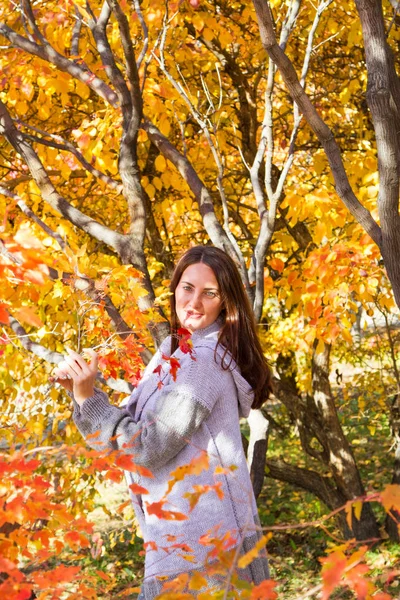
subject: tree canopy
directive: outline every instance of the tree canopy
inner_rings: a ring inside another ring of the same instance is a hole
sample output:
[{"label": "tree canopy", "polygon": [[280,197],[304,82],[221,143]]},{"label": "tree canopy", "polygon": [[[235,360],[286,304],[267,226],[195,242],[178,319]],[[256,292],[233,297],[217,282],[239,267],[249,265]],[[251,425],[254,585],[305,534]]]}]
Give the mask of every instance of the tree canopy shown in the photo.
[{"label": "tree canopy", "polygon": [[[234,258],[253,307],[266,355],[275,369],[275,400],[249,422],[256,439],[261,429],[262,452],[253,455],[252,476],[258,494],[266,475],[313,493],[333,512],[348,503],[349,510],[337,514],[342,535],[359,539],[379,538],[379,521],[368,502],[357,504],[367,493],[352,447],[337,410],[365,411],[364,392],[354,402],[353,385],[374,390],[373,414],[389,413],[386,399],[396,393],[400,381],[396,359],[397,337],[391,325],[400,302],[399,151],[400,94],[397,71],[400,33],[396,1],[362,0],[354,2],[287,0],[228,2],[224,0],[114,0],[0,1],[0,200],[3,218],[0,240],[0,319],[4,329],[0,338],[3,444],[31,450],[37,447],[71,445],[78,440],[67,399],[47,381],[52,368],[60,361],[66,344],[78,350],[91,345],[100,352],[100,379],[117,403],[138,382],[142,368],[168,331],[168,285],[173,266],[182,251],[192,245],[213,243]],[[265,417],[269,420],[270,435],[285,444],[294,438],[303,458],[295,465],[289,448],[279,456],[266,452]],[[374,365],[342,387],[342,364],[359,366],[371,359]],[[66,463],[54,459],[52,466],[58,478]],[[389,520],[389,534],[398,539],[395,519]],[[378,314],[384,324],[370,332]],[[392,485],[400,484],[400,468],[393,476]],[[399,509],[390,494],[385,506]],[[71,491],[70,506],[80,502]]]}]

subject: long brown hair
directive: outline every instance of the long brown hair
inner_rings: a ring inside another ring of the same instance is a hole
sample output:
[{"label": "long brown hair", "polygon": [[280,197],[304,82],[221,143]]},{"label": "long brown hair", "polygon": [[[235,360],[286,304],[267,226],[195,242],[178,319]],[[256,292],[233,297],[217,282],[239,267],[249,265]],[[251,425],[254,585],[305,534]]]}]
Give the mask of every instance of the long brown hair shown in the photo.
[{"label": "long brown hair", "polygon": [[[222,325],[218,338],[217,348],[221,344],[226,348],[221,365],[225,370],[229,368],[233,358],[240,369],[242,375],[248,382],[254,390],[255,397],[252,408],[260,408],[267,399],[272,391],[272,377],[270,368],[264,356],[257,334],[254,316],[238,270],[234,262],[226,253],[219,249],[211,246],[195,246],[186,251],[180,259],[174,270],[170,284],[171,328],[172,337],[171,344],[171,354],[177,349],[178,345],[177,331],[179,327],[175,301],[175,291],[184,271],[191,265],[198,263],[203,263],[211,268],[214,273],[218,283],[222,301],[222,309],[220,315]],[[229,352],[231,358],[230,362],[224,362]]]}]

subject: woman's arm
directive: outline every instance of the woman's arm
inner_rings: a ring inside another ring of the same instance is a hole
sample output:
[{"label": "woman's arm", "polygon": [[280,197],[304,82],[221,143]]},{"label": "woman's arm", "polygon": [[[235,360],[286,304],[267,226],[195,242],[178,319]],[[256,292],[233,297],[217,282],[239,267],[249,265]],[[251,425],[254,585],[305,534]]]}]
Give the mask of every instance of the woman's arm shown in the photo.
[{"label": "woman's arm", "polygon": [[188,354],[181,357],[176,381],[170,381],[158,394],[155,409],[147,412],[139,422],[135,423],[127,410],[110,405],[106,394],[96,389],[93,394],[80,405],[76,405],[73,417],[78,428],[90,446],[97,449],[120,450],[132,456],[134,462],[151,470],[157,469],[168,463],[190,440],[193,434],[208,416],[223,390],[225,377],[230,377],[229,373],[223,370],[215,363],[213,351],[208,348],[200,348],[194,361]]}]

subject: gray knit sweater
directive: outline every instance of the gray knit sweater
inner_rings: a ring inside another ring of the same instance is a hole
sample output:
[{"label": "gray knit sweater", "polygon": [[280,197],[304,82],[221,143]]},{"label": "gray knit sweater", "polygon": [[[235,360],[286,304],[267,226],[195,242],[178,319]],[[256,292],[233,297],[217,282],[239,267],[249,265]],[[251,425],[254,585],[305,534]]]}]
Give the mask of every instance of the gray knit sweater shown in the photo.
[{"label": "gray knit sweater", "polygon": [[[242,552],[248,551],[261,536],[256,506],[242,444],[239,422],[240,416],[248,417],[253,399],[252,389],[233,363],[228,371],[221,367],[222,347],[214,354],[218,336],[218,321],[207,328],[194,332],[192,337],[195,359],[178,349],[173,355],[181,362],[175,382],[169,370],[169,364],[161,358],[163,353],[169,355],[170,337],[165,340],[148,365],[141,381],[123,409],[110,405],[106,394],[98,390],[79,407],[76,403],[73,418],[78,428],[91,447],[122,451],[133,456],[133,461],[152,471],[152,478],[129,473],[130,481],[145,487],[149,494],[131,494],[145,544],[146,550],[143,597],[148,600],[159,594],[164,580],[177,574],[203,568],[209,561],[210,545],[199,542],[201,536],[220,537],[229,532]],[[165,496],[171,475],[178,467],[187,465],[204,451],[208,454],[209,468],[196,475],[187,475],[175,483],[162,506],[163,510],[180,512],[188,517],[184,520],[165,520],[152,513],[153,503],[161,501]],[[257,583],[269,576],[266,558],[258,558],[247,569],[240,572],[241,577]],[[203,491],[195,507],[190,511],[190,493]],[[222,581],[209,577],[209,585],[224,586]],[[214,486],[218,483],[218,492],[214,489],[195,486]],[[161,374],[153,371],[161,364]]]}]

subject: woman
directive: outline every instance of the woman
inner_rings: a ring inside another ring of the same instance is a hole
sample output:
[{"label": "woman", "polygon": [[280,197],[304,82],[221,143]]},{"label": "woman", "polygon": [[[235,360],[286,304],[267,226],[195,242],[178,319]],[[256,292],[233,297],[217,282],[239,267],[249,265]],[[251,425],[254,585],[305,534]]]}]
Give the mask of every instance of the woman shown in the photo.
[{"label": "woman", "polygon": [[[96,354],[92,351],[90,364],[72,350],[54,372],[59,382],[73,394],[75,408],[73,419],[91,447],[118,450],[130,455],[139,468],[131,480],[145,489],[141,494],[131,493],[146,547],[145,574],[141,598],[150,600],[160,593],[164,582],[183,573],[201,573],[205,578],[209,589],[223,589],[227,579],[218,574],[216,556],[222,549],[233,548],[231,553],[235,558],[252,549],[261,536],[256,506],[242,445],[239,418],[248,416],[251,408],[259,408],[271,392],[271,373],[262,352],[250,306],[235,264],[223,251],[209,246],[198,246],[188,250],[177,264],[171,280],[171,335],[165,340],[148,365],[140,382],[123,409],[111,406],[105,393],[93,387],[97,371]],[[248,567],[237,571],[239,578],[258,584],[269,576],[265,555],[255,559]],[[190,331],[192,344],[179,344],[178,328]],[[178,359],[180,365],[175,375],[166,355]],[[153,477],[140,476],[140,466],[150,470]],[[131,485],[134,492],[141,489]]]}]

